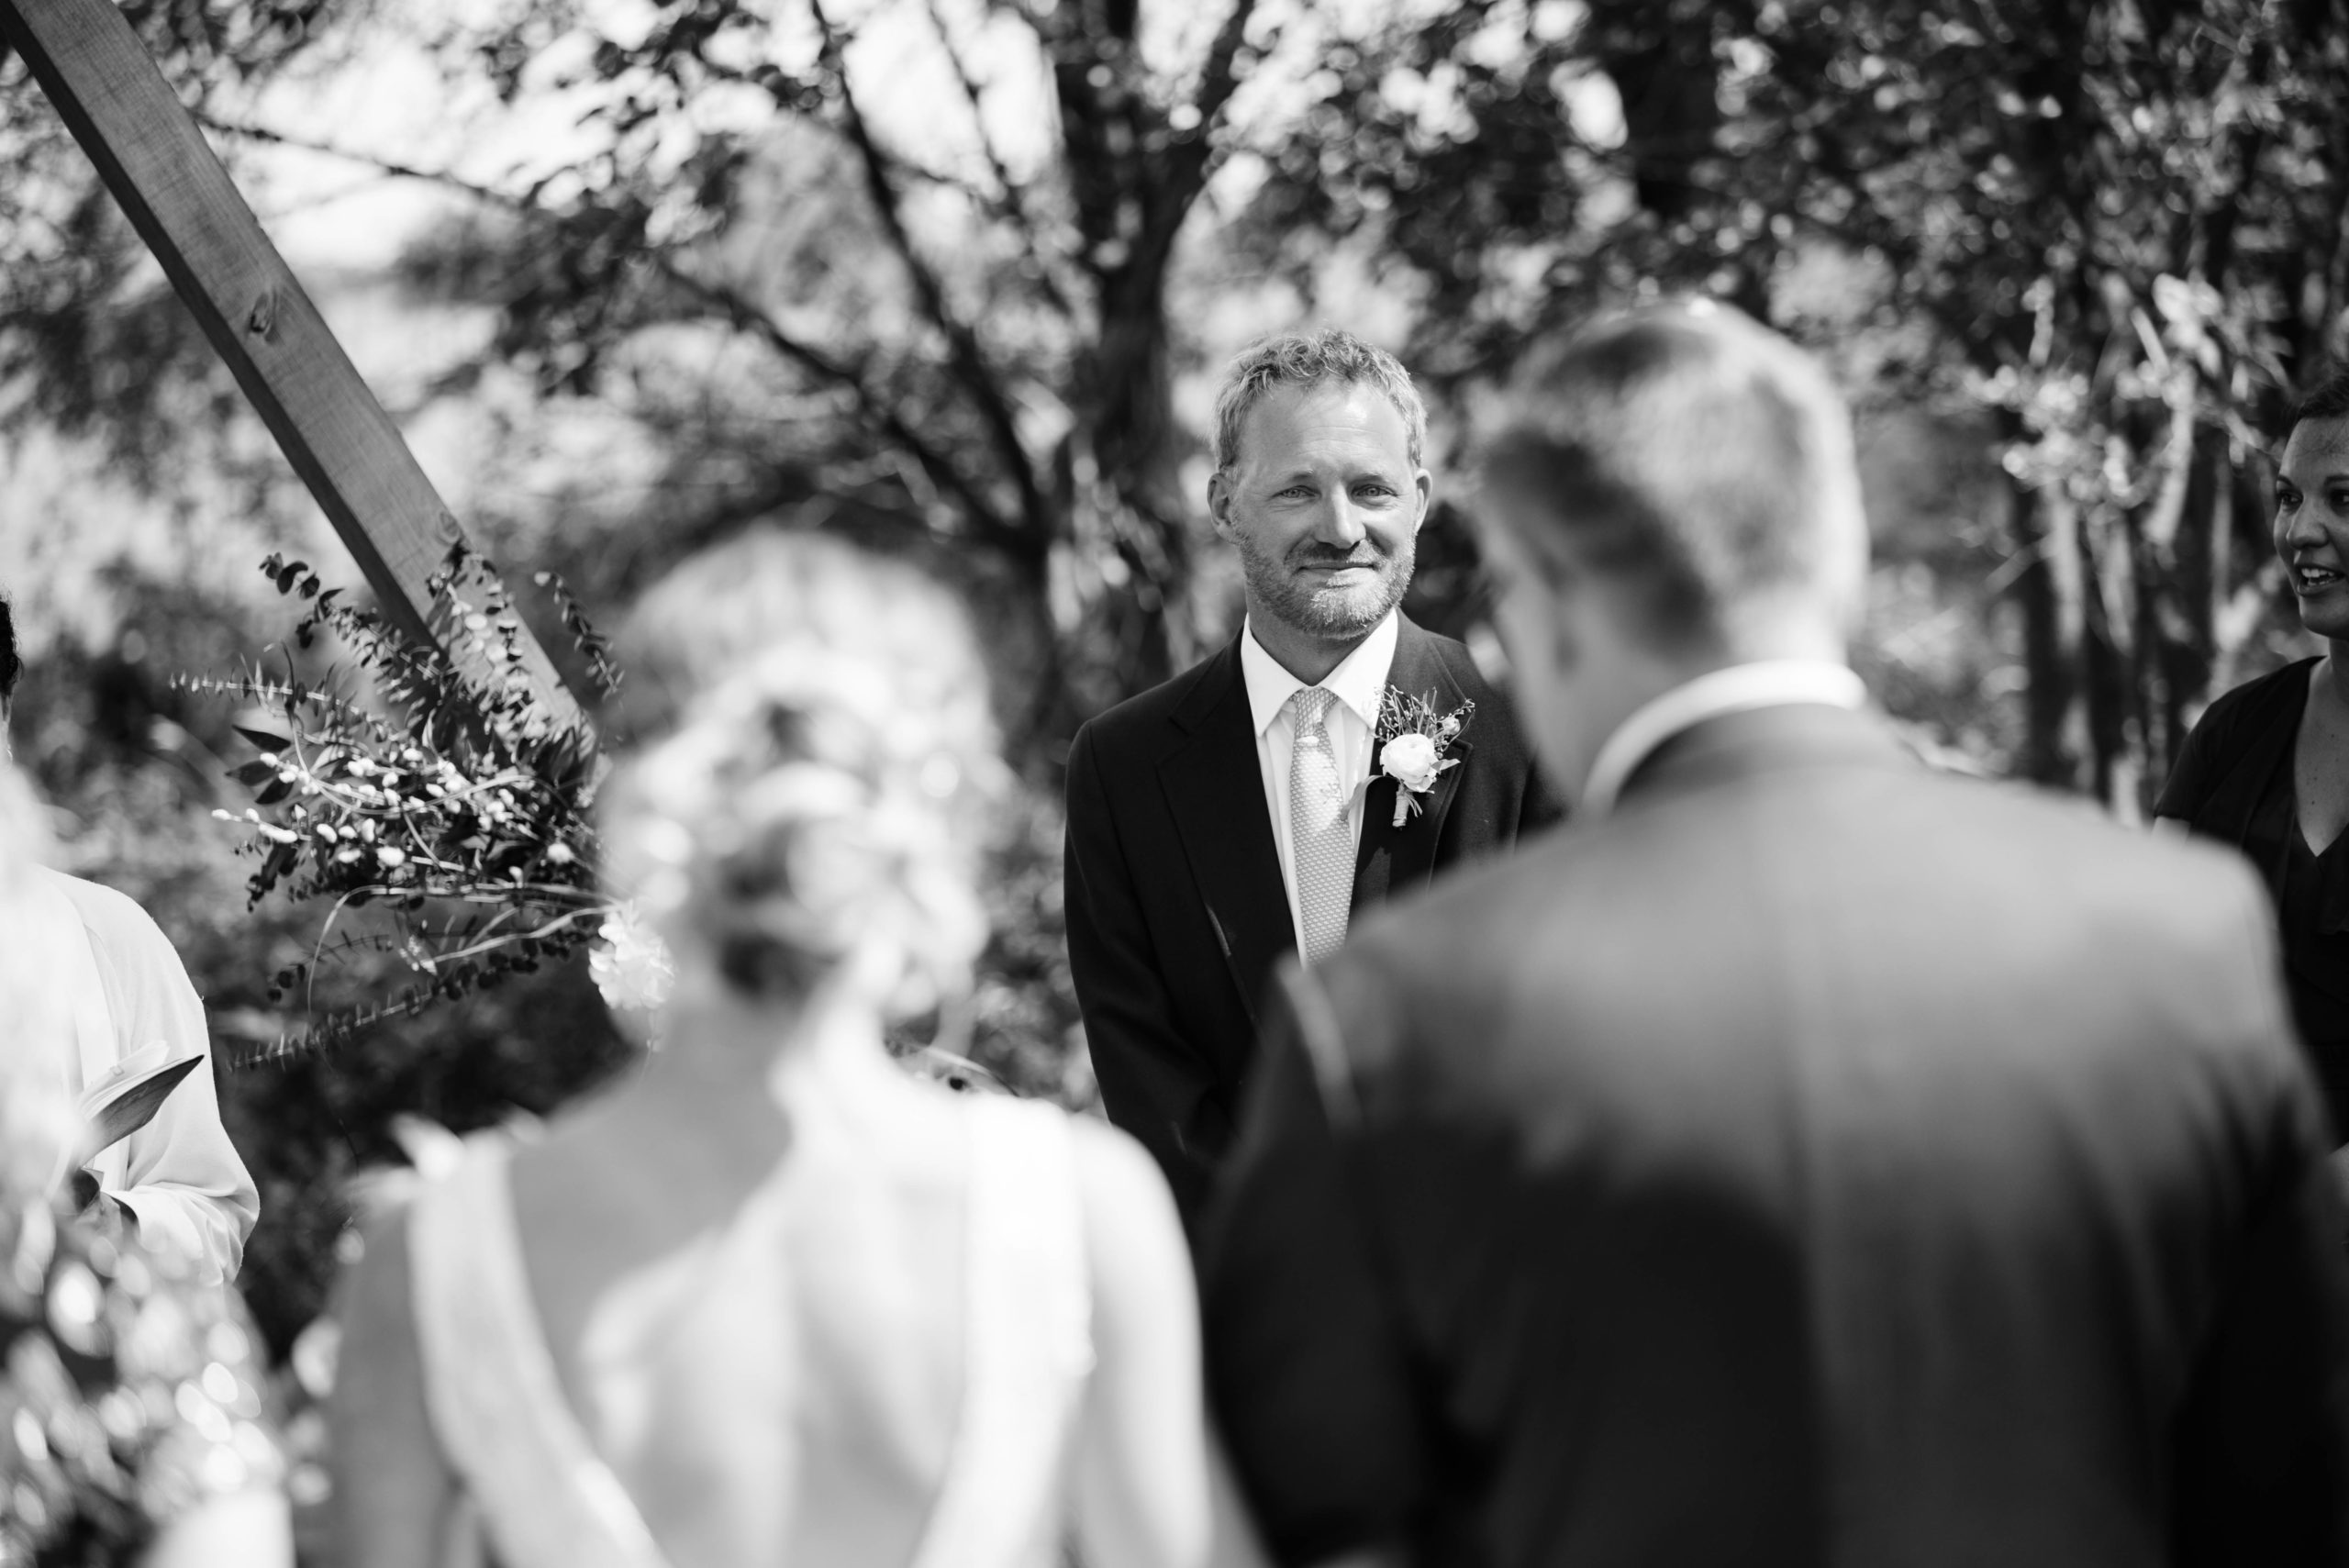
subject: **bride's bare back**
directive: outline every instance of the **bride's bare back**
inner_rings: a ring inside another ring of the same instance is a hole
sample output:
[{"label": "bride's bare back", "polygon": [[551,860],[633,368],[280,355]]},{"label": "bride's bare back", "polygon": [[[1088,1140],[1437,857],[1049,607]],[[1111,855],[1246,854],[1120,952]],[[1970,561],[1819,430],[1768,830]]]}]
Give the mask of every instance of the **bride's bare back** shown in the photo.
[{"label": "bride's bare back", "polygon": [[909,1563],[950,1462],[963,1386],[969,1135],[963,1104],[901,1077],[874,1052],[864,1071],[844,1057],[794,1074],[789,1117],[747,1105],[737,1115],[765,1128],[673,1127],[685,1106],[629,1101],[582,1118],[514,1160],[513,1186],[525,1265],[565,1394],[677,1567],[764,1562]]}]

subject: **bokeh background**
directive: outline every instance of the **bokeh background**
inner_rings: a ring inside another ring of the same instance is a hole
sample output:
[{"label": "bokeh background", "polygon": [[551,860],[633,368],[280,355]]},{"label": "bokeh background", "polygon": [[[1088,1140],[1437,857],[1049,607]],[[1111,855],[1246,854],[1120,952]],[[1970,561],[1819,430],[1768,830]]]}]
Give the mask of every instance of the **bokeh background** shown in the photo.
[{"label": "bokeh background", "polygon": [[[436,481],[562,662],[570,645],[533,573],[556,571],[606,627],[669,563],[743,528],[823,528],[918,559],[965,592],[987,636],[1008,747],[1022,778],[991,886],[1000,930],[977,995],[941,1027],[1013,1084],[1082,1106],[1092,1092],[1061,944],[1058,791],[1068,739],[1084,717],[1190,663],[1236,628],[1237,572],[1205,524],[1208,427],[1219,366],[1252,337],[1297,324],[1341,323],[1401,354],[1431,403],[1439,499],[1410,611],[1491,656],[1485,589],[1453,479],[1477,413],[1542,332],[1601,308],[1680,292],[1730,300],[1828,356],[1858,409],[1877,562],[1860,669],[1921,751],[1943,764],[2076,792],[2136,819],[2210,696],[2302,651],[2266,528],[2279,412],[2338,344],[2349,281],[2349,27],[2327,0],[129,0],[123,6]],[[395,989],[401,955],[359,940],[295,995],[272,995],[271,976],[318,947],[321,910],[246,896],[228,769],[250,756],[228,705],[179,689],[175,677],[333,661],[279,646],[297,612],[256,568],[277,550],[357,590],[359,575],[23,70],[0,60],[0,578],[28,644],[15,747],[54,804],[73,869],[131,892],[175,940],[209,1006],[231,1129],[263,1186],[243,1288],[281,1356],[321,1311],[357,1169],[393,1157],[389,1118],[414,1110],[460,1128],[553,1106],[629,1060],[576,964],[315,1051],[276,1049],[317,1014]]]}]

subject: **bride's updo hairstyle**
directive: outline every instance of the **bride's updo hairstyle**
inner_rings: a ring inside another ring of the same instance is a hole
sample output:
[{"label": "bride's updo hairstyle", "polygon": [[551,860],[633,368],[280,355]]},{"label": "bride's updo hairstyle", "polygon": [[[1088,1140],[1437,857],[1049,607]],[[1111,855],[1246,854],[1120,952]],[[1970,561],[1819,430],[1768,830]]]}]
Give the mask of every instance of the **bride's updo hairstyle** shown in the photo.
[{"label": "bride's updo hairstyle", "polygon": [[687,563],[645,595],[621,640],[624,669],[651,677],[630,717],[640,747],[607,785],[604,806],[607,873],[616,890],[636,900],[671,946],[705,952],[728,983],[747,996],[787,1002],[836,974],[900,1017],[918,1013],[963,990],[988,929],[974,884],[989,805],[1001,776],[982,662],[961,605],[918,571],[818,535],[765,534],[737,541]]}]

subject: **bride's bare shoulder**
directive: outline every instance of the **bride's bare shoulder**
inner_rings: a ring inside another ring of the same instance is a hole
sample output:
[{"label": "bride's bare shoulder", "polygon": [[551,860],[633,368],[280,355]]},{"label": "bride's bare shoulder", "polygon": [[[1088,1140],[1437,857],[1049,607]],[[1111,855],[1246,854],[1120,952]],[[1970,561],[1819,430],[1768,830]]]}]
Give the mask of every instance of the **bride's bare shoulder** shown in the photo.
[{"label": "bride's bare shoulder", "polygon": [[1132,1137],[1090,1117],[1074,1117],[1076,1174],[1089,1253],[1097,1290],[1110,1273],[1151,1290],[1179,1280],[1186,1300],[1189,1287],[1188,1254],[1181,1223],[1170,1191],[1155,1162]]}]

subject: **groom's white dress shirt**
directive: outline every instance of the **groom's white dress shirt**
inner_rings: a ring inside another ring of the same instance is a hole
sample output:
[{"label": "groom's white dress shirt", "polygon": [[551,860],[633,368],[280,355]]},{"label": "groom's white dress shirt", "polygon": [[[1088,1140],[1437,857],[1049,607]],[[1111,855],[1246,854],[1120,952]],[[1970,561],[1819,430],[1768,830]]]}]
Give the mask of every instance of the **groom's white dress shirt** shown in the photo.
[{"label": "groom's white dress shirt", "polygon": [[[1241,663],[1253,724],[1262,780],[1299,954],[1308,951],[1298,891],[1288,795],[1296,723],[1290,698],[1307,685],[1282,666],[1257,642],[1251,620],[1241,640]],[[1323,718],[1341,779],[1354,784],[1347,810],[1350,842],[1359,845],[1366,794],[1358,784],[1367,781],[1377,718],[1399,637],[1399,611],[1391,611],[1319,684],[1335,697]]]},{"label": "groom's white dress shirt", "polygon": [[1740,664],[1708,673],[1661,694],[1626,717],[1602,745],[1591,767],[1575,815],[1581,822],[1596,821],[1610,810],[1639,765],[1673,737],[1703,721],[1731,713],[1776,706],[1809,704],[1857,709],[1866,703],[1865,685],[1846,665],[1822,661],[1766,661]]},{"label": "groom's white dress shirt", "polygon": [[[46,937],[48,972],[62,991],[77,1049],[68,1067],[69,1084],[76,1094],[136,1051],[162,1045],[165,1060],[209,1051],[203,1005],[168,939],[135,901],[110,888],[37,867],[54,917]],[[147,1126],[106,1151],[93,1164],[102,1190],[134,1216],[141,1243],[187,1261],[206,1278],[232,1279],[260,1208],[256,1186],[223,1128],[209,1060],[174,1088]]]}]

